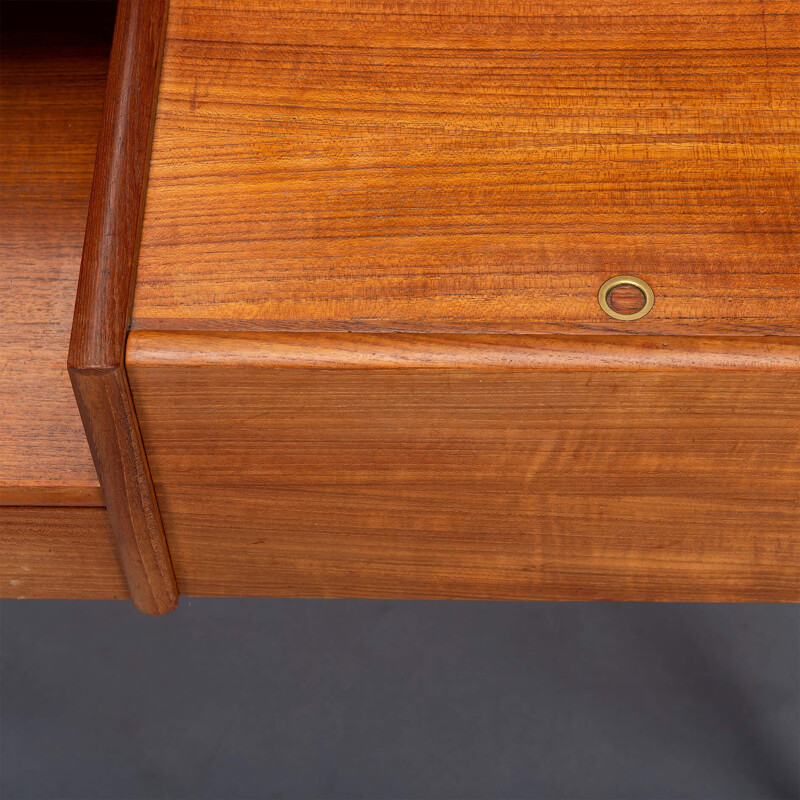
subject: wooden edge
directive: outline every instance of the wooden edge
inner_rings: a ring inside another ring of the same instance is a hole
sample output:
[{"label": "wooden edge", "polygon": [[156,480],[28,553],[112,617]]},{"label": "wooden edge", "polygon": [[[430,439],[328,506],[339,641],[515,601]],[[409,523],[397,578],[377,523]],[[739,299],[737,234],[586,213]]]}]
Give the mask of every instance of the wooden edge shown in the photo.
[{"label": "wooden edge", "polygon": [[162,614],[174,609],[177,604],[177,588],[150,474],[144,455],[143,446],[126,375],[122,369],[116,369],[106,372],[87,374],[77,370],[70,374],[105,497],[109,518],[132,599],[139,609],[151,614]]},{"label": "wooden edge", "polygon": [[772,337],[580,336],[486,335],[380,334],[197,332],[131,331],[125,357],[130,366],[163,365],[186,366],[231,365],[290,368],[385,369],[404,368],[433,369],[642,370],[766,370],[800,371],[800,338]]},{"label": "wooden edge", "polygon": [[160,63],[166,27],[167,0],[120,0],[117,16],[93,180],[70,345],[68,367],[132,599],[140,610],[153,614],[166,613],[177,606],[177,588],[134,409],[124,362],[124,352],[130,317],[156,103]]},{"label": "wooden edge", "polygon": [[102,507],[106,506],[100,487],[86,486],[68,486],[61,484],[41,484],[37,485],[16,485],[0,486],[0,506],[31,506]]}]

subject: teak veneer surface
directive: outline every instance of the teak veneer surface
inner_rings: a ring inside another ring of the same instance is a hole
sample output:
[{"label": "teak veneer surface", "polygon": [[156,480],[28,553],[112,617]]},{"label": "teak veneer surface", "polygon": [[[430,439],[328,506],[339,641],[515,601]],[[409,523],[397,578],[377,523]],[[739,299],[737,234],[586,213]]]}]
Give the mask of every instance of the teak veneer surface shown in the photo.
[{"label": "teak veneer surface", "polygon": [[[800,8],[795,0],[641,0],[547,0],[533,4],[516,0],[230,0],[171,0],[132,322],[139,329],[317,330],[699,334],[798,334],[800,330],[800,114]],[[595,298],[601,282],[622,272],[649,280],[656,295],[655,308],[639,322],[619,322],[604,316]]]},{"label": "teak veneer surface", "polygon": [[167,0],[119,0],[86,227],[67,364],[71,381],[103,492],[120,559],[132,600],[140,610],[154,614],[166,613],[177,606],[177,590],[127,377],[124,359],[132,302],[162,51],[166,26]]},{"label": "teak veneer surface", "polygon": [[197,595],[705,601],[800,600],[800,340],[706,339],[699,351],[681,337],[495,337],[345,334],[249,334],[132,332],[127,351],[127,367],[180,592]]},{"label": "teak veneer surface", "polygon": [[115,13],[115,2],[3,2],[2,21],[0,116],[0,400],[0,596],[35,598],[126,598],[129,594],[119,565],[101,491],[67,373],[67,353]]},{"label": "teak veneer surface", "polygon": [[105,599],[128,598],[129,594],[116,554],[105,508],[43,507],[0,507],[0,597],[22,598]]},{"label": "teak veneer surface", "polygon": [[114,19],[115,4],[103,2],[69,3],[3,2],[2,23],[0,121],[0,419],[0,505],[103,505],[102,495],[66,369],[68,345]]}]

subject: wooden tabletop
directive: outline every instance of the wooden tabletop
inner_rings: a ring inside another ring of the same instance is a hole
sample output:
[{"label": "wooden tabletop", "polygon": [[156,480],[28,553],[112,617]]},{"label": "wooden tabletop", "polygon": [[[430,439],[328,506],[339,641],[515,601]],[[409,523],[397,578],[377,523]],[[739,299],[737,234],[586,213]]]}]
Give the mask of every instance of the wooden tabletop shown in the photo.
[{"label": "wooden tabletop", "polygon": [[[139,329],[307,330],[577,333],[800,334],[800,115],[800,9],[794,0],[695,0],[599,0],[588,5],[577,0],[421,0],[393,3],[359,0],[171,0],[169,12],[132,324]],[[629,272],[650,282],[656,307],[637,323],[613,320],[600,309],[595,296],[604,279]]]}]

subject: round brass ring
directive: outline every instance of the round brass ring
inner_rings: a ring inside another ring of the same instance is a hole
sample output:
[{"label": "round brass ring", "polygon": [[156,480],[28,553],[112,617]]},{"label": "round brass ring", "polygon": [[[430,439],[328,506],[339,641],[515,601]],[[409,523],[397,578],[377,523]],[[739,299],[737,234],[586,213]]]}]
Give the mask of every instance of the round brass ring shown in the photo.
[{"label": "round brass ring", "polygon": [[[626,275],[620,275],[611,278],[604,282],[598,291],[598,301],[604,312],[613,318],[625,321],[633,321],[641,318],[650,312],[654,304],[654,292],[647,282],[634,276]],[[640,310],[630,314],[619,313],[611,308],[607,299],[610,292],[615,288],[622,285],[629,285],[639,289],[643,294],[646,301]]]}]

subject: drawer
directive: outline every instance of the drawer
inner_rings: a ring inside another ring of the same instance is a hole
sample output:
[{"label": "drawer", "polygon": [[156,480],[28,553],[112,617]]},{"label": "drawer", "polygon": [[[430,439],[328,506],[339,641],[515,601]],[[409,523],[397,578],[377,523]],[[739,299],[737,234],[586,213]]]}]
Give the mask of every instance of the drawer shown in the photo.
[{"label": "drawer", "polygon": [[778,600],[797,597],[799,448],[800,412],[800,346],[746,339],[699,345],[680,337],[630,340],[611,337],[455,336],[327,334],[132,333],[127,349],[127,369],[179,589],[186,594],[580,600]]}]

